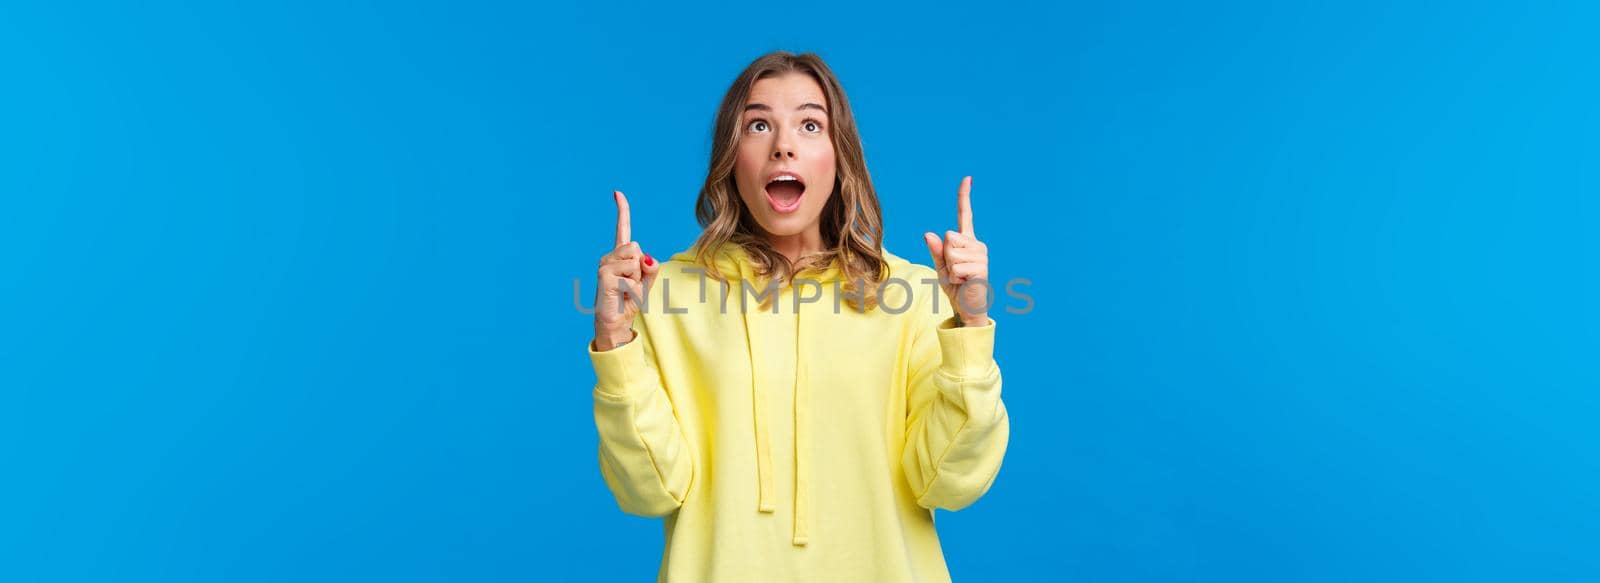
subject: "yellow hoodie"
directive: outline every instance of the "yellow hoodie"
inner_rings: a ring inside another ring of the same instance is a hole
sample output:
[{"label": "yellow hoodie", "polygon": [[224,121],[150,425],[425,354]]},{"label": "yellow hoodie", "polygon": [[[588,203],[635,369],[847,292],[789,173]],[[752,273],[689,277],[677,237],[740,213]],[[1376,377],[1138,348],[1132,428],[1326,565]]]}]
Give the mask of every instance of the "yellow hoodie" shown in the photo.
[{"label": "yellow hoodie", "polygon": [[993,356],[995,326],[959,327],[931,269],[885,253],[891,273],[878,307],[862,314],[845,302],[837,266],[798,275],[819,283],[782,286],[768,307],[755,298],[764,288],[742,248],[726,244],[714,259],[731,287],[705,276],[687,251],[664,263],[636,325],[637,339],[606,352],[589,351],[598,381],[593,393],[601,475],[624,512],[664,518],[666,544],[658,579],[683,582],[852,581],[949,581],[949,576],[934,526],[933,508],[956,510],[972,504],[989,489],[1001,465],[1009,437],[1009,420],[1001,398],[1001,375]]}]

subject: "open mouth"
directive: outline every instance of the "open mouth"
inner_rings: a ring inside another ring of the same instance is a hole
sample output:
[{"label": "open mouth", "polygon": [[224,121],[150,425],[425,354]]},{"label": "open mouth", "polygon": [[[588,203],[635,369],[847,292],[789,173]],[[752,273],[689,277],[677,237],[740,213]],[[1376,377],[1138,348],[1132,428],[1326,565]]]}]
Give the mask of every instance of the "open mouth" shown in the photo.
[{"label": "open mouth", "polygon": [[781,213],[789,213],[798,209],[805,189],[804,183],[797,174],[781,172],[774,175],[764,188],[768,201],[775,210]]}]

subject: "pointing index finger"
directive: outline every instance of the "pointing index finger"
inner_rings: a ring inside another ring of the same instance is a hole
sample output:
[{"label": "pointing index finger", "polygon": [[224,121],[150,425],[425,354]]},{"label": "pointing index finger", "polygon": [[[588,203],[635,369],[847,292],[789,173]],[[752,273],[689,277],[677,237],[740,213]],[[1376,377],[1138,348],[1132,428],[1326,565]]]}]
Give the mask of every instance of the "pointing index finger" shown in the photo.
[{"label": "pointing index finger", "polygon": [[958,191],[958,216],[960,232],[970,237],[975,237],[970,197],[971,175],[963,178]]},{"label": "pointing index finger", "polygon": [[615,246],[620,246],[631,241],[631,221],[628,202],[626,198],[621,191],[614,191],[614,198],[617,208],[617,217],[615,241]]}]

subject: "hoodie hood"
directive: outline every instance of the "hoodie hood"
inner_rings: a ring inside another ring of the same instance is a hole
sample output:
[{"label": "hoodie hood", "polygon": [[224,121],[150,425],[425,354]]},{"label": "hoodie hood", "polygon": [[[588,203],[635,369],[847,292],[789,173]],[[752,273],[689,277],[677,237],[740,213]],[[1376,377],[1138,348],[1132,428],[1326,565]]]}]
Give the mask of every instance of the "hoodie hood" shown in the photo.
[{"label": "hoodie hood", "polygon": [[[794,498],[792,543],[797,546],[808,545],[809,459],[809,370],[823,364],[809,361],[803,347],[808,346],[819,327],[820,319],[828,316],[833,303],[823,290],[812,291],[815,286],[805,285],[805,297],[820,293],[824,299],[811,303],[793,304],[793,286],[781,285],[771,301],[779,302],[775,314],[773,306],[751,304],[745,309],[739,309],[744,298],[743,283],[764,292],[768,283],[756,272],[756,266],[746,251],[737,244],[727,243],[712,256],[715,266],[730,287],[728,296],[739,295],[738,305],[730,296],[727,308],[730,315],[737,310],[745,328],[747,353],[752,379],[753,424],[750,430],[756,453],[758,513],[774,513],[778,507],[774,484],[774,467],[769,429],[774,383],[793,383]],[[831,289],[842,273],[836,260],[826,266],[809,268],[797,274],[795,278],[818,282],[822,288]],[[786,378],[786,367],[770,356],[780,351],[792,354],[794,366],[793,379]],[[691,250],[674,254],[671,259],[696,264],[696,259]],[[900,259],[884,251],[885,260],[896,261]]]},{"label": "hoodie hood", "polygon": [[[743,247],[733,243],[725,243],[711,256],[711,261],[721,275],[735,286],[739,280],[749,281],[750,285],[760,288],[765,282],[757,272],[755,263]],[[831,261],[827,266],[820,268],[814,267],[801,271],[795,277],[816,281],[827,284],[842,277],[837,261]],[[671,259],[696,265],[697,261],[692,249],[672,254]],[[894,256],[883,251],[886,260]]]}]

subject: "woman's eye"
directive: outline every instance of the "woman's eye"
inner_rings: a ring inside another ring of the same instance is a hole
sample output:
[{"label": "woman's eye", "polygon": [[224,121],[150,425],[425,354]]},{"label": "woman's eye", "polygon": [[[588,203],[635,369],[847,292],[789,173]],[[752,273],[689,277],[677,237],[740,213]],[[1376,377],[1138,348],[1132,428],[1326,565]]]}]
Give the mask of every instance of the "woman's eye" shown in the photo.
[{"label": "woman's eye", "polygon": [[804,130],[808,132],[813,133],[820,131],[820,125],[815,122],[807,121],[803,125]]},{"label": "woman's eye", "polygon": [[754,120],[748,124],[747,129],[752,132],[763,132],[768,130],[768,124],[763,120]]}]

